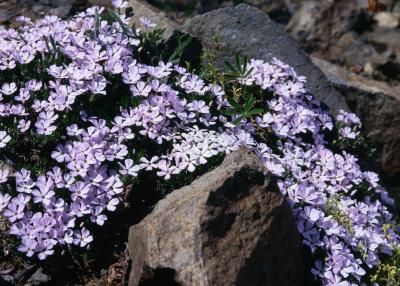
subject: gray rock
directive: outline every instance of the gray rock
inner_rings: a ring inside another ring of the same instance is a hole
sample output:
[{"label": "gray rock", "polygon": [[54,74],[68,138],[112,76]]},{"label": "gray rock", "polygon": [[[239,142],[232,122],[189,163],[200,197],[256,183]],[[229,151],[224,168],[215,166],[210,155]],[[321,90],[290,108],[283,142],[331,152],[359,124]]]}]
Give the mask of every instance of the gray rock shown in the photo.
[{"label": "gray rock", "polygon": [[174,191],[164,199],[158,203],[153,212],[137,225],[131,227],[129,237],[129,251],[132,262],[129,286],[158,285],[205,286],[209,285],[278,286],[285,285],[289,286],[303,285],[305,269],[301,242],[293,220],[290,208],[278,190],[274,179],[264,168],[256,156],[245,148],[227,156],[219,167],[199,178],[190,185]]},{"label": "gray rock", "polygon": [[393,64],[400,66],[400,30],[395,28],[399,22],[398,18],[400,14],[385,12],[374,14],[368,13],[366,9],[367,1],[363,0],[350,1],[346,0],[328,1],[311,0],[309,1],[303,1],[298,10],[295,12],[287,26],[287,30],[292,36],[307,52],[316,56],[343,66],[362,67],[368,62],[378,66],[384,65],[381,70],[386,77],[399,80],[400,76],[396,77],[395,72],[390,71],[386,72],[385,66]]},{"label": "gray rock", "polygon": [[51,276],[44,274],[42,268],[39,268],[28,280],[28,285],[37,286],[42,285],[51,281]]},{"label": "gray rock", "polygon": [[395,178],[400,176],[400,103],[400,87],[394,88],[383,82],[367,79],[342,68],[325,61],[313,57],[313,62],[320,67],[335,86],[345,97],[352,110],[360,117],[365,128],[372,142],[378,151],[379,157],[379,162],[386,176],[390,178]]},{"label": "gray rock", "polygon": [[110,0],[89,0],[89,4],[93,6],[108,7],[112,7],[112,1]]},{"label": "gray rock", "polygon": [[216,55],[216,65],[221,68],[225,68],[225,61],[232,61],[237,53],[251,57],[266,60],[271,60],[274,56],[292,66],[300,74],[306,76],[308,80],[307,87],[317,98],[328,106],[334,115],[340,109],[348,110],[348,106],[342,96],[336,92],[324,75],[318,68],[314,66],[307,54],[286,34],[282,27],[274,22],[265,14],[261,11],[253,7],[243,4],[232,8],[226,8],[213,11],[193,18],[185,23],[183,30],[198,38],[206,48],[211,49]]},{"label": "gray rock", "polygon": [[320,50],[324,50],[335,43],[340,37],[348,32],[365,28],[366,24],[367,16],[365,12],[366,1],[360,0],[350,1],[346,0],[326,1],[312,0],[314,1],[303,1],[294,14],[287,28],[293,37],[308,51],[316,49]]},{"label": "gray rock", "polygon": [[374,19],[379,27],[388,28],[395,28],[399,26],[400,16],[397,14],[392,13],[388,12],[380,12],[374,15]]},{"label": "gray rock", "polygon": [[51,0],[39,0],[38,3],[46,5],[50,5],[51,4]]},{"label": "gray rock", "polygon": [[144,1],[138,0],[130,0],[129,6],[133,8],[134,16],[134,22],[138,25],[139,18],[143,16],[147,18],[158,25],[158,26],[162,27],[166,29],[165,36],[168,37],[172,35],[173,31],[177,29],[177,24],[166,17],[165,13],[155,7],[150,5]]},{"label": "gray rock", "polygon": [[3,286],[8,286],[15,285],[15,280],[13,276],[9,275],[1,275],[0,278],[0,285]]},{"label": "gray rock", "polygon": [[[275,19],[279,20],[282,15],[289,18],[285,20],[289,20],[291,15],[295,12],[304,0],[242,0],[241,2],[248,4],[259,9],[268,14]],[[208,11],[224,7],[232,6],[239,1],[231,0],[201,0],[201,7],[203,11]]]},{"label": "gray rock", "polygon": [[11,19],[12,17],[12,16],[8,11],[4,9],[0,9],[0,24],[5,22]]},{"label": "gray rock", "polygon": [[190,9],[196,6],[196,4],[200,1],[194,0],[153,0],[154,4],[155,4],[161,7],[171,8],[178,9],[184,9],[182,10]]},{"label": "gray rock", "polygon": [[367,44],[356,32],[352,31],[342,35],[335,43],[325,50],[327,52],[321,52],[313,53],[321,57],[325,58],[324,59],[338,63],[344,66],[357,66],[355,65],[364,66],[367,62],[371,62],[375,64],[382,64],[386,62],[388,58],[389,54],[378,53],[373,45]]},{"label": "gray rock", "polygon": [[70,15],[71,9],[72,9],[72,5],[71,4],[67,4],[67,5],[62,6],[50,9],[49,8],[49,12],[51,15],[55,15],[61,18],[65,18]]}]

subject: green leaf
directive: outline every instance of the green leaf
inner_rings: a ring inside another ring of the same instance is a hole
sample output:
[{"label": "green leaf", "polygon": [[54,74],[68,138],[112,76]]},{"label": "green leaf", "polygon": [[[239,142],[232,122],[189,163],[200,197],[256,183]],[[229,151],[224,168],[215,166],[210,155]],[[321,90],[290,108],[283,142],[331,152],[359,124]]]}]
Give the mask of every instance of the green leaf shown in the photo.
[{"label": "green leaf", "polygon": [[254,109],[248,112],[247,114],[250,115],[254,115],[259,114],[265,112],[265,110],[261,108],[257,108],[259,109]]},{"label": "green leaf", "polygon": [[185,48],[189,45],[192,40],[192,37],[189,35],[184,35],[180,37],[178,42],[178,46],[175,50],[173,54],[170,56],[168,61],[175,63],[178,63]]},{"label": "green leaf", "polygon": [[224,110],[222,111],[224,115],[237,115],[238,113],[238,111],[233,109],[229,109],[231,110]]},{"label": "green leaf", "polygon": [[239,72],[241,72],[241,65],[240,56],[241,55],[237,54],[235,55],[236,65],[236,66]]},{"label": "green leaf", "polygon": [[250,111],[251,109],[254,105],[256,101],[256,98],[252,95],[248,97],[245,103],[245,109],[246,111]]},{"label": "green leaf", "polygon": [[227,61],[225,61],[225,65],[229,68],[232,73],[231,77],[232,76],[233,76],[237,77],[239,73],[235,67],[230,63]]},{"label": "green leaf", "polygon": [[236,100],[232,97],[228,97],[227,100],[230,105],[236,108],[240,109],[241,107],[239,103],[235,101]]},{"label": "green leaf", "polygon": [[242,77],[245,77],[245,75],[247,67],[248,62],[248,58],[249,57],[245,56],[243,58],[243,63],[241,65],[242,73],[241,71]]},{"label": "green leaf", "polygon": [[254,69],[254,67],[250,68],[247,72],[245,72],[244,78],[248,77],[250,74]]}]

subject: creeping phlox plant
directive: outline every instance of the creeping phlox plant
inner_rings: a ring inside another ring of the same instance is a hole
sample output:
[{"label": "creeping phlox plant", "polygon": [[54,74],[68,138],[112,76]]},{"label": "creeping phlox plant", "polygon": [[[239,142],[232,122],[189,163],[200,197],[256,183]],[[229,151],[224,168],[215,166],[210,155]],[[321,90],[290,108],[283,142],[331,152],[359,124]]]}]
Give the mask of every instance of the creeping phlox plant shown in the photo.
[{"label": "creeping phlox plant", "polygon": [[377,174],[362,170],[356,157],[333,144],[332,138],[338,142],[357,139],[362,125],[355,115],[340,111],[335,123],[314,97],[307,92],[304,77],[298,76],[292,68],[276,59],[271,62],[237,59],[236,64],[229,64],[230,73],[221,81],[206,80],[179,65],[151,54],[152,41],[162,32],[147,19],[141,18],[141,29],[131,28],[129,17],[120,12],[127,2],[113,0],[117,13],[95,6],[67,21],[49,15],[34,23],[29,18],[20,18],[22,24],[18,29],[0,28],[0,158],[4,163],[0,170],[0,213],[9,220],[9,233],[21,239],[18,251],[43,259],[53,254],[58,246],[73,245],[85,247],[92,242],[91,224],[104,225],[108,213],[117,209],[126,182],[135,180],[140,174],[154,174],[165,179],[195,171],[199,166],[207,164],[217,155],[229,153],[245,146],[257,154],[268,170],[279,178],[279,187],[291,206],[300,233],[316,260],[312,273],[325,285],[360,285],[369,281],[370,273],[386,273],[379,262],[398,252],[399,240],[394,218],[390,211],[393,201],[379,184]]}]

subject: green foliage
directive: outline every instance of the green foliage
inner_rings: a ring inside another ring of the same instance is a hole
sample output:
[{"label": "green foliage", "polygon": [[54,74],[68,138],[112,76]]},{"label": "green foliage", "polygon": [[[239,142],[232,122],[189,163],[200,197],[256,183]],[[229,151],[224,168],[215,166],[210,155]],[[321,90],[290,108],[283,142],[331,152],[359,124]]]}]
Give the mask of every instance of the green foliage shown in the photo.
[{"label": "green foliage", "polygon": [[192,38],[191,36],[187,34],[183,34],[178,37],[178,41],[177,46],[171,55],[169,56],[168,61],[174,63],[178,64],[184,51],[188,46],[192,40]]},{"label": "green foliage", "polygon": [[239,78],[243,79],[247,77],[251,73],[252,69],[247,69],[248,63],[248,57],[246,56],[242,57],[238,54],[236,54],[235,58],[235,62],[236,63],[232,64],[231,63],[226,61],[225,63],[227,67],[228,67],[230,71],[231,72],[227,74],[227,77],[233,80]]},{"label": "green foliage", "polygon": [[351,222],[349,217],[340,209],[339,200],[337,197],[330,197],[327,201],[324,209],[326,214],[329,215],[341,225],[350,233],[354,233],[354,232],[351,226]]},{"label": "green foliage", "polygon": [[375,282],[380,286],[398,286],[400,283],[400,248],[395,248],[393,256],[385,256],[379,265],[375,270],[370,276],[368,280],[367,285],[374,285]]},{"label": "green foliage", "polygon": [[253,95],[249,95],[245,100],[245,103],[242,105],[232,97],[229,97],[228,100],[229,103],[233,108],[224,112],[225,115],[235,115],[239,116],[233,121],[233,124],[238,124],[240,123],[242,119],[248,119],[252,118],[252,116],[259,114],[261,114],[266,109],[260,108],[255,108],[256,99]]},{"label": "green foliage", "polygon": [[223,87],[225,87],[225,75],[216,67],[215,62],[215,55],[212,50],[207,50],[202,53],[201,59],[202,61],[202,67],[200,73],[202,78],[206,79],[210,82],[214,84],[219,84]]}]

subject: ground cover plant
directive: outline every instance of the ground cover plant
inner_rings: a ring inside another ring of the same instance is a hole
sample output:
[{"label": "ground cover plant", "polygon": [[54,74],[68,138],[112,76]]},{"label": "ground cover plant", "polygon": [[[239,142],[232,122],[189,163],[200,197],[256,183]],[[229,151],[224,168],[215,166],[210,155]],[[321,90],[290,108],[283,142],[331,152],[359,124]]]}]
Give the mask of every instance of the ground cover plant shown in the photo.
[{"label": "ground cover plant", "polygon": [[73,246],[87,248],[94,239],[91,228],[104,225],[110,213],[120,207],[127,185],[133,185],[146,176],[155,176],[171,188],[176,178],[189,183],[199,169],[206,170],[216,165],[224,155],[245,146],[256,153],[268,170],[279,178],[278,184],[293,210],[298,229],[316,261],[312,272],[322,285],[397,285],[399,277],[399,232],[395,216],[391,214],[393,201],[379,184],[377,173],[366,170],[357,159],[367,154],[360,134],[361,123],[354,114],[341,111],[335,120],[305,88],[306,79],[277,59],[267,62],[237,56],[235,63],[227,63],[230,73],[221,73],[209,66],[195,72],[179,58],[190,38],[180,37],[176,50],[170,51],[162,37],[163,31],[145,17],[140,19],[140,27],[130,27],[130,17],[123,11],[127,2],[114,0],[115,11],[94,6],[67,21],[49,15],[36,22],[20,17],[21,26],[16,29],[0,28],[0,176],[0,213],[7,221],[8,233],[19,240],[17,249],[28,257],[43,260]]}]

